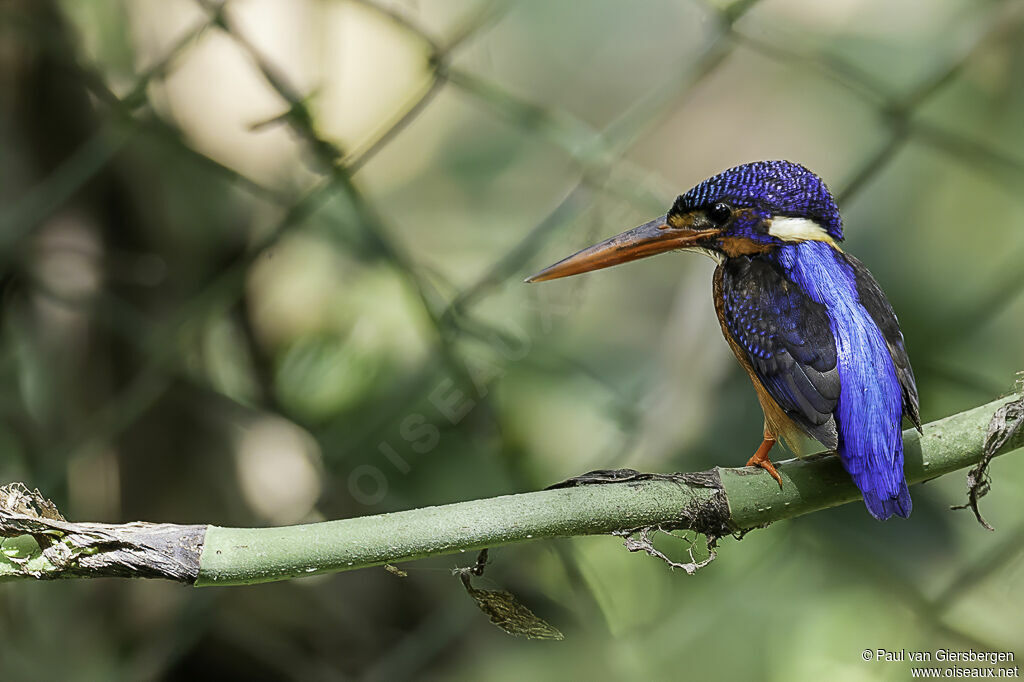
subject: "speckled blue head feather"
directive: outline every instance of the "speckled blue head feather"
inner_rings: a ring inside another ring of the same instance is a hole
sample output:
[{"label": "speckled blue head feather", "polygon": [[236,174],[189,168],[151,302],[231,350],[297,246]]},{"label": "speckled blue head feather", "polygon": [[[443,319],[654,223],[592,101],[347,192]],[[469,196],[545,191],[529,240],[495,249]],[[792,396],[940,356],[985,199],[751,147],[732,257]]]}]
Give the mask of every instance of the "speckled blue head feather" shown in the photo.
[{"label": "speckled blue head feather", "polygon": [[731,168],[702,182],[678,197],[672,210],[682,213],[715,202],[724,202],[737,207],[756,208],[771,216],[791,216],[815,220],[836,242],[843,239],[842,222],[836,202],[822,179],[800,164],[782,160],[753,162]]}]

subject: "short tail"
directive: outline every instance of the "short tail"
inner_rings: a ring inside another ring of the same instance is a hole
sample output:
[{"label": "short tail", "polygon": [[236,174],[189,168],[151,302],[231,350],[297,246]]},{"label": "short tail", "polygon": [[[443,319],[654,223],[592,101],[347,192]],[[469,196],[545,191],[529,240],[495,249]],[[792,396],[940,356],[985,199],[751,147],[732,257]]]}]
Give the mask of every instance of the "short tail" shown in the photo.
[{"label": "short tail", "polygon": [[[884,521],[894,515],[906,518],[910,516],[913,504],[903,470],[904,457],[900,431],[895,431],[896,440],[887,442],[883,439],[860,441],[841,440],[838,449],[843,465],[862,494],[866,507],[874,518]],[[861,438],[863,432],[855,435]]]},{"label": "short tail", "polygon": [[864,501],[869,512],[877,519],[883,521],[894,515],[906,518],[910,516],[912,509],[912,502],[906,480],[900,480],[898,489],[895,494],[880,494],[878,490],[870,489],[862,491]]}]

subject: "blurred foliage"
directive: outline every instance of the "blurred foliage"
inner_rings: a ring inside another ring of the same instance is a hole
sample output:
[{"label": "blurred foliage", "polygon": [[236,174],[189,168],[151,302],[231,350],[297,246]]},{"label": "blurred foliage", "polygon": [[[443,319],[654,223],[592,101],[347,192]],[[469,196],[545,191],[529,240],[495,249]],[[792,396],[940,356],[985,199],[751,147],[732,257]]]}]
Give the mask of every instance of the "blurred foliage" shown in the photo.
[{"label": "blurred foliage", "polygon": [[[677,192],[730,165],[760,158],[789,158],[819,171],[842,199],[850,250],[870,266],[898,310],[916,370],[926,421],[1008,392],[1024,360],[1024,193],[1024,9],[1021,2],[810,0],[473,3],[234,0],[225,6],[188,0],[9,0],[0,5],[0,480],[39,486],[72,519],[259,525],[349,516],[533,489],[598,466],[672,471],[742,463],[760,437],[761,415],[753,392],[722,342],[710,302],[710,262],[676,255],[541,287],[520,286],[520,278],[594,240],[661,213]],[[982,533],[969,514],[946,509],[963,498],[964,479],[953,475],[916,488],[913,519],[878,524],[857,505],[812,515],[724,544],[715,563],[691,578],[625,549],[613,538],[586,538],[497,550],[479,588],[508,589],[567,636],[562,643],[509,638],[489,624],[449,571],[470,556],[405,565],[406,579],[378,570],[241,589],[191,591],[158,583],[16,584],[0,589],[0,653],[5,679],[490,679],[906,679],[906,665],[862,662],[863,649],[1021,649],[1024,619],[1018,503],[1024,472],[1011,458],[996,462],[985,514],[1000,532]]]}]

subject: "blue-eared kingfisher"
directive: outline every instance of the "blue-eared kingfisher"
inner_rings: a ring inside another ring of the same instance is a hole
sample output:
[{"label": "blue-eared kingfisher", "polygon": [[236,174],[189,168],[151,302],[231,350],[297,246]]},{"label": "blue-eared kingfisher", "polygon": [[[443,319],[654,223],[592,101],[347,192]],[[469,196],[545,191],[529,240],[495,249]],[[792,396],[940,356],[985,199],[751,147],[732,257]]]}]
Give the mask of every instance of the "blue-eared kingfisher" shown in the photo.
[{"label": "blue-eared kingfisher", "polygon": [[763,467],[782,487],[782,480],[769,458],[769,451],[780,437],[796,454],[801,452],[800,434],[806,434],[837,454],[859,490],[870,513],[879,520],[911,514],[912,504],[903,469],[902,416],[906,416],[920,432],[918,393],[903,336],[891,305],[867,267],[840,247],[844,232],[838,206],[823,180],[802,165],[786,161],[760,161],[734,167],[704,181],[678,197],[665,215],[576,253],[526,280],[536,282],[570,276],[673,250],[695,250],[710,255],[718,262],[713,281],[714,304],[724,337],[752,381],[764,414],[763,442],[746,465]]}]

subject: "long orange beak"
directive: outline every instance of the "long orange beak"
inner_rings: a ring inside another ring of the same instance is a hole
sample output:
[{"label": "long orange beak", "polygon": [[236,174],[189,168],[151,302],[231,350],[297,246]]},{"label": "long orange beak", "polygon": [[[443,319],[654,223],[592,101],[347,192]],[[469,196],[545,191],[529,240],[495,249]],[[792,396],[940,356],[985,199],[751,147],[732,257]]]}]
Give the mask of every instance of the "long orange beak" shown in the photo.
[{"label": "long orange beak", "polygon": [[598,243],[560,261],[525,280],[528,283],[546,281],[601,269],[642,258],[674,250],[697,246],[718,234],[717,230],[696,230],[671,228],[667,222],[667,215],[656,219]]}]

